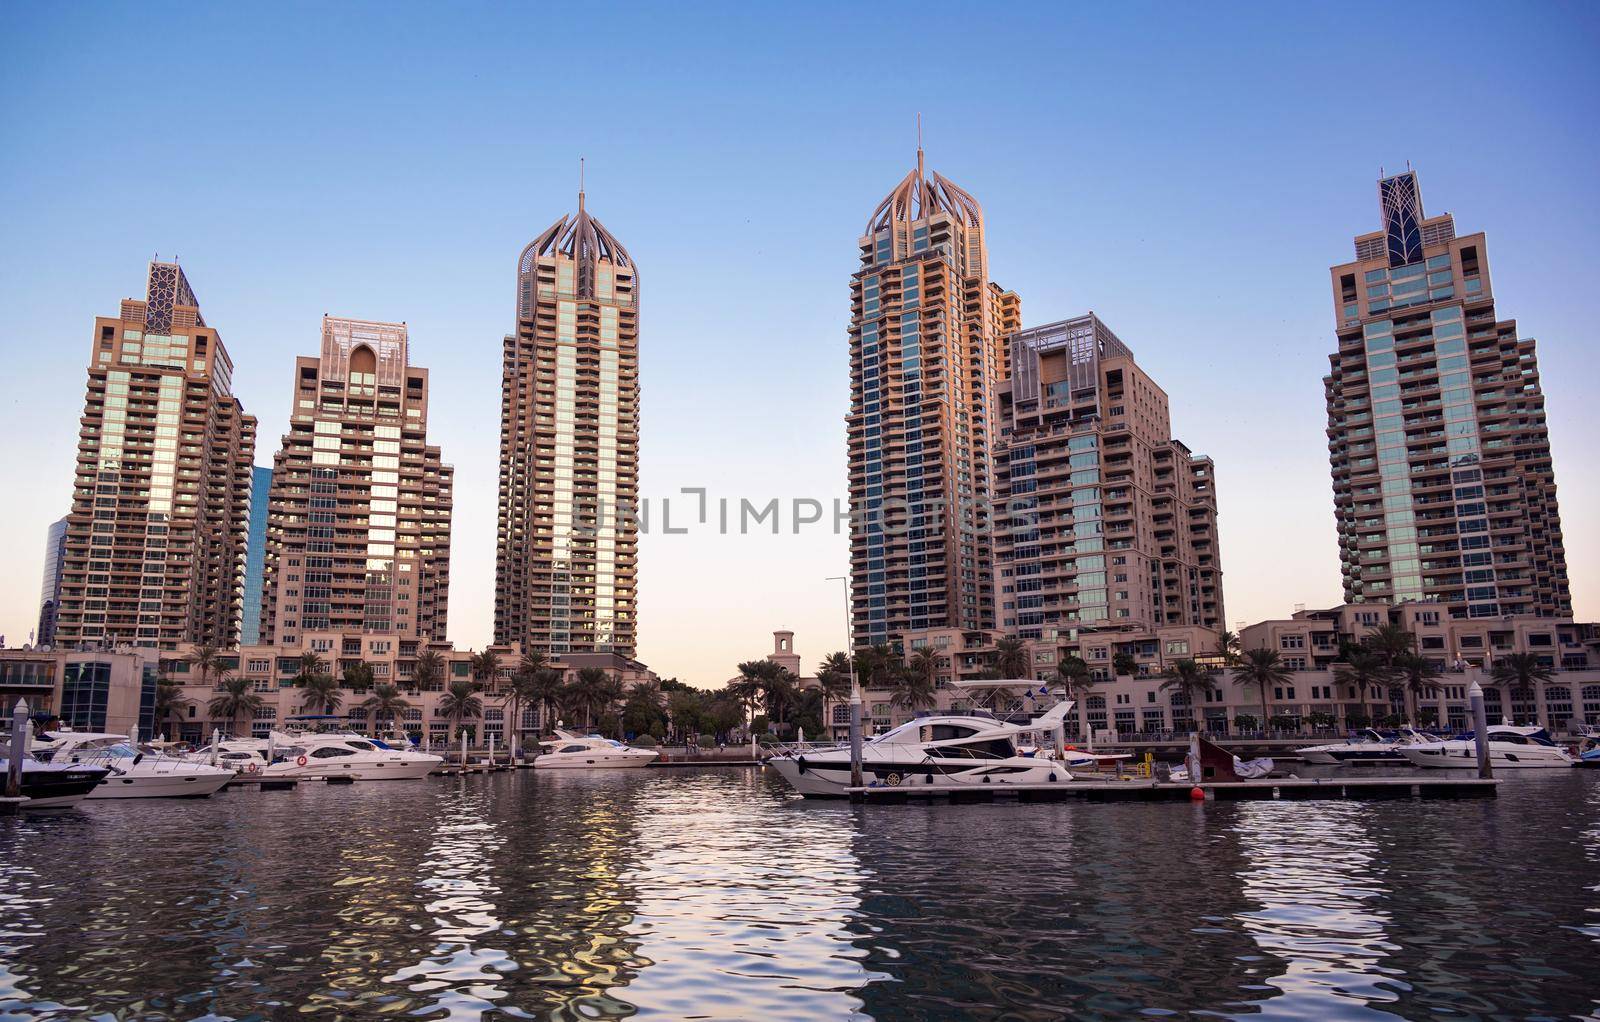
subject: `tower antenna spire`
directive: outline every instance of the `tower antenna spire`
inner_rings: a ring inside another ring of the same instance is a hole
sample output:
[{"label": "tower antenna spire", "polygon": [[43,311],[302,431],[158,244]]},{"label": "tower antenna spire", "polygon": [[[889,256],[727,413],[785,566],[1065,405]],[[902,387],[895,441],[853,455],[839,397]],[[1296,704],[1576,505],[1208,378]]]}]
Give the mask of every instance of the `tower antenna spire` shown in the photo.
[{"label": "tower antenna spire", "polygon": [[585,196],[585,185],[584,181],[585,173],[585,162],[584,157],[580,156],[580,186],[578,195],[579,211],[580,215],[584,212]]},{"label": "tower antenna spire", "polygon": [[924,157],[922,131],[922,116],[919,111],[916,116],[917,132],[917,166],[918,182],[922,181],[924,177]]}]

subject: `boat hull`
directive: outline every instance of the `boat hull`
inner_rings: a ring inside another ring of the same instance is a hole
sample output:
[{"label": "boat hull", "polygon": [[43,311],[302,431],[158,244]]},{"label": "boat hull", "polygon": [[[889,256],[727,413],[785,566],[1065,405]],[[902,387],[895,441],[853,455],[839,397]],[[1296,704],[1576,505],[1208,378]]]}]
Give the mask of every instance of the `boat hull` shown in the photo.
[{"label": "boat hull", "polygon": [[26,810],[56,809],[69,808],[82,802],[95,788],[108,773],[104,768],[86,767],[74,767],[67,769],[24,769],[21,780],[21,795],[27,800],[21,807]]},{"label": "boat hull", "polygon": [[[1493,769],[1569,769],[1575,764],[1558,749],[1520,746],[1508,749],[1497,747],[1497,743],[1490,742],[1490,761]],[[1401,750],[1407,761],[1414,766],[1435,769],[1471,769],[1477,766],[1477,753],[1473,742],[1450,742]]]},{"label": "boat hull", "polygon": [[222,789],[234,776],[231,771],[206,769],[194,771],[179,770],[154,774],[111,774],[87,796],[92,800],[142,798],[204,798]]},{"label": "boat hull", "polygon": [[279,773],[275,771],[268,775],[270,779],[282,778],[304,780],[314,780],[332,777],[347,777],[358,781],[413,780],[428,777],[443,762],[440,757],[429,756],[424,758],[374,762],[343,763],[336,760],[320,761],[312,758],[305,767],[295,765]]},{"label": "boat hull", "polygon": [[659,757],[657,753],[636,752],[628,754],[598,752],[574,753],[548,753],[538,756],[532,762],[533,768],[546,770],[561,769],[626,769],[647,767]]},{"label": "boat hull", "polygon": [[[899,787],[938,790],[963,790],[1008,784],[1066,783],[1073,777],[1063,765],[1049,760],[1023,758],[975,762],[970,759],[904,761],[868,758],[862,762],[862,778],[864,786]],[[840,798],[849,796],[850,766],[847,758],[787,756],[771,759],[767,764],[799,793],[805,797]]]}]

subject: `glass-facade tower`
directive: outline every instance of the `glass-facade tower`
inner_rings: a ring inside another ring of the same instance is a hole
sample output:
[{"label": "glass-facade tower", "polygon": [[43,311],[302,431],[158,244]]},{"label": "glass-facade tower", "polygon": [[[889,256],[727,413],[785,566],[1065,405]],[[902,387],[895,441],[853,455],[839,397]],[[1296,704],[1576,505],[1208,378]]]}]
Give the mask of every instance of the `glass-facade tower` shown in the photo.
[{"label": "glass-facade tower", "polygon": [[1457,237],[1451,215],[1425,216],[1415,173],[1407,172],[1379,181],[1382,230],[1355,238],[1356,261],[1330,268],[1339,342],[1326,383],[1329,440],[1345,597],[1348,602],[1438,601],[1449,606],[1452,616],[1480,618],[1517,614],[1569,616],[1571,604],[1542,393],[1533,339],[1519,337],[1515,320],[1497,320],[1484,233]]},{"label": "glass-facade tower", "polygon": [[636,591],[639,406],[638,353],[639,297],[636,267],[625,248],[586,209],[581,191],[576,215],[562,217],[524,249],[518,263],[517,329],[504,338],[495,627],[494,641],[557,654],[614,653],[632,658],[636,647]]},{"label": "glass-facade tower", "polygon": [[256,465],[252,472],[250,512],[242,606],[241,645],[255,645],[260,641],[262,601],[268,517],[272,469]]},{"label": "glass-facade tower", "polygon": [[993,498],[992,439],[997,385],[1006,375],[1007,352],[1001,338],[1021,324],[1018,298],[989,281],[982,209],[974,197],[937,173],[928,174],[919,148],[916,166],[875,209],[857,246],[861,265],[851,278],[851,406],[847,424],[851,521],[852,628],[857,645],[891,643],[908,631],[935,628],[992,629],[995,625],[991,538],[987,532]]}]

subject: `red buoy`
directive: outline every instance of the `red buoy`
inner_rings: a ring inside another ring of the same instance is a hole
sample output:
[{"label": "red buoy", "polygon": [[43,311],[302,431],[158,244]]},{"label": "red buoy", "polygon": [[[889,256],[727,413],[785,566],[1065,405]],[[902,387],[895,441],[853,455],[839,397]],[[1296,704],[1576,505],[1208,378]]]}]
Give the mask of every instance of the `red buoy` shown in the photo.
[{"label": "red buoy", "polygon": [[1202,800],[1205,798],[1205,794],[1202,788],[1197,786],[1191,788],[1190,795],[1191,800]]}]

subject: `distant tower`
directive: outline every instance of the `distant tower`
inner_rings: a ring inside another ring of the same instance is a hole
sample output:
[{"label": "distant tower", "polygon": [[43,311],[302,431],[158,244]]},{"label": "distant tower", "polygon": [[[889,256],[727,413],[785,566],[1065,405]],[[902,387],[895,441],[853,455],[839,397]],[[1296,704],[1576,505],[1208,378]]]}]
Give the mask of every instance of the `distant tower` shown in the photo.
[{"label": "distant tower", "polygon": [[919,146],[916,165],[875,209],[857,245],[861,265],[851,278],[850,344],[852,389],[847,429],[852,536],[851,576],[854,638],[858,645],[892,642],[906,631],[933,628],[989,629],[995,627],[992,555],[987,523],[993,490],[992,452],[997,387],[1006,375],[1005,334],[1019,326],[1019,301],[989,280],[982,209],[974,197],[937,173],[927,174]]},{"label": "distant tower", "polygon": [[302,644],[308,633],[375,634],[438,641],[446,640],[453,470],[441,460],[440,448],[427,444],[428,370],[410,364],[406,324],[323,317],[320,357],[299,357],[295,364],[293,413],[272,471],[262,606],[262,642],[291,646]]},{"label": "distant tower", "polygon": [[61,594],[62,569],[66,551],[66,541],[69,518],[64,517],[51,524],[48,530],[41,593],[40,613],[35,642],[39,645],[53,645],[56,629],[57,617]]},{"label": "distant tower", "polygon": [[264,575],[272,469],[256,465],[252,471],[249,524],[242,607],[241,645],[254,645],[260,642]]},{"label": "distant tower", "polygon": [[774,631],[774,649],[768,660],[778,664],[798,678],[801,674],[801,659],[794,649],[794,632],[785,630]]},{"label": "distant tower", "polygon": [[1497,320],[1483,232],[1457,237],[1452,215],[1425,216],[1416,175],[1410,171],[1382,179],[1377,186],[1383,229],[1355,237],[1355,261],[1330,268],[1338,341],[1325,382],[1329,445],[1345,598],[1349,602],[1438,601],[1459,619],[1520,614],[1567,617],[1572,608],[1535,340],[1518,336],[1516,320]]},{"label": "distant tower", "polygon": [[206,323],[188,281],[176,263],[151,262],[145,300],[123,299],[118,316],[96,318],[78,450],[73,509],[68,521],[56,644],[105,643],[171,650],[196,642],[231,648],[238,643],[251,471],[257,422],[231,394],[232,363],[217,331]]},{"label": "distant tower", "polygon": [[587,209],[580,189],[577,214],[559,219],[524,249],[518,262],[517,330],[504,338],[497,568],[494,641],[557,654],[609,652],[632,658],[636,647],[635,592],[638,531],[631,514],[638,498],[639,384],[638,372],[639,300],[637,270],[625,248]]}]

